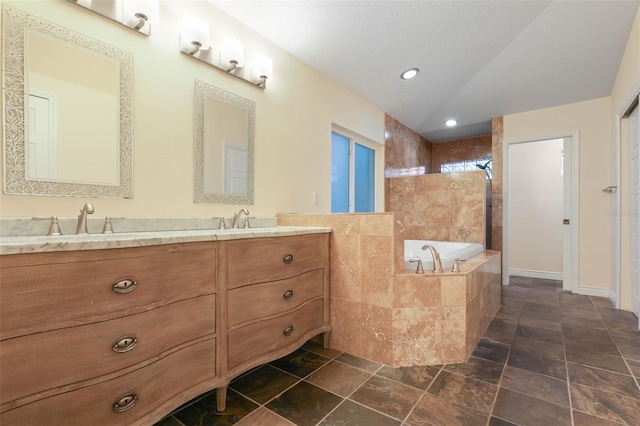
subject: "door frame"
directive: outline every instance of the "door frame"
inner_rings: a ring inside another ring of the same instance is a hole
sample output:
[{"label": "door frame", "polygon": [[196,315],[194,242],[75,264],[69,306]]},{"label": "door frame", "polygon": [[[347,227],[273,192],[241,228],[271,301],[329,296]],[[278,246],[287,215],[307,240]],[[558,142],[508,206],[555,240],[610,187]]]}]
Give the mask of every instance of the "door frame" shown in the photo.
[{"label": "door frame", "polygon": [[[571,198],[570,202],[571,208],[569,236],[563,237],[563,251],[568,242],[571,255],[569,272],[563,267],[563,290],[579,293],[579,170],[579,130],[568,131],[527,137],[523,138],[505,139],[503,143],[503,224],[502,259],[502,277],[503,285],[509,285],[509,272],[510,268],[509,255],[509,149],[511,145],[557,139],[571,138],[571,158],[563,161],[571,161]],[[562,261],[564,266],[567,262]]]},{"label": "door frame", "polygon": [[[622,148],[622,121],[629,111],[640,95],[640,81],[636,83],[622,107],[616,112],[615,127],[615,159],[614,184],[618,190],[614,192],[613,212],[621,212],[622,204],[621,198],[622,162],[621,154]],[[612,214],[613,227],[612,256],[613,263],[612,280],[614,284],[614,288],[610,290],[610,294],[609,298],[613,301],[616,308],[620,309],[621,304],[622,256],[621,246],[622,242],[621,235],[621,219],[620,214]],[[639,320],[639,329],[640,327],[640,318]]]}]

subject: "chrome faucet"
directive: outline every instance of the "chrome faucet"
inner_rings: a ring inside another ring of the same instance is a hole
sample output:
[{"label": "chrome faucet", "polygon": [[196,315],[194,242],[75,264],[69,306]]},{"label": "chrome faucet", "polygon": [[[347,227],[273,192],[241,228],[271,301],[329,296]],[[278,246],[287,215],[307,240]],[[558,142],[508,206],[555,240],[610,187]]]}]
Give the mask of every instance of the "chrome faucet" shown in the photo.
[{"label": "chrome faucet", "polygon": [[436,249],[431,245],[426,245],[422,246],[422,250],[426,250],[429,249],[432,255],[433,259],[434,267],[432,271],[435,273],[439,273],[443,272],[440,256]]},{"label": "chrome faucet", "polygon": [[249,211],[245,208],[243,208],[233,215],[231,228],[234,229],[238,229],[239,227],[239,221],[241,214],[244,214],[246,218],[249,214]]},{"label": "chrome faucet", "polygon": [[77,225],[76,234],[88,234],[87,227],[87,214],[94,214],[94,206],[90,203],[85,203],[78,216],[78,220]]}]

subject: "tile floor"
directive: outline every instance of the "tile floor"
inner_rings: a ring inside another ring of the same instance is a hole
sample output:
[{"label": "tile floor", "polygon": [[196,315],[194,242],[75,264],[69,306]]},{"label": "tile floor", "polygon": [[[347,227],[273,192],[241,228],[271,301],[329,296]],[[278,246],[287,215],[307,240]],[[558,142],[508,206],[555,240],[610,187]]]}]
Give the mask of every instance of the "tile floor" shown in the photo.
[{"label": "tile floor", "polygon": [[616,310],[608,299],[570,294],[562,291],[560,282],[512,276],[510,287],[503,287],[501,308],[467,363],[403,368],[392,368],[308,342],[303,348],[288,356],[248,372],[233,381],[228,391],[226,412],[218,414],[215,409],[215,392],[199,397],[160,422],[155,426],[236,425],[292,426],[335,425],[391,426],[396,425],[540,425],[549,426],[572,425],[640,425],[640,335],[637,318],[632,313]]}]

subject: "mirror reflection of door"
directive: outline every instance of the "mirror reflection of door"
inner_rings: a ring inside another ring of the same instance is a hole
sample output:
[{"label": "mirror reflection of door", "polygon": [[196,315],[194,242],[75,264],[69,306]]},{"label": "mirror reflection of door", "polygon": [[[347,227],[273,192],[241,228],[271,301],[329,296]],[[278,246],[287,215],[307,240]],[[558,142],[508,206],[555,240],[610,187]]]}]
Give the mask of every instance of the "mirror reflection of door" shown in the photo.
[{"label": "mirror reflection of door", "polygon": [[29,94],[28,107],[28,144],[26,152],[28,166],[26,170],[28,180],[42,180],[55,179],[57,176],[56,161],[56,144],[57,100],[55,95],[53,94],[31,89]]},{"label": "mirror reflection of door", "polygon": [[223,168],[224,172],[225,192],[227,194],[238,194],[242,195],[247,193],[247,149],[246,145],[235,144],[230,142],[224,142],[224,161],[225,163]]},{"label": "mirror reflection of door", "polygon": [[[37,175],[31,179],[84,184],[118,185],[119,181],[120,129],[119,117],[120,63],[112,57],[94,52],[34,31],[26,31],[25,76],[29,98],[29,113],[36,111],[43,117],[40,107],[32,108],[31,102],[42,103],[31,94],[44,99],[52,99],[46,94],[54,94],[56,100],[55,117],[50,115],[49,119],[56,118],[49,130],[55,130],[55,145],[56,173],[52,175],[42,172],[42,162],[33,167],[29,162],[33,157],[27,155],[27,169],[38,169]],[[32,144],[28,134],[27,141],[31,150]],[[39,157],[42,144],[37,142]],[[34,120],[40,127],[44,120]]]},{"label": "mirror reflection of door", "polygon": [[246,195],[248,186],[248,114],[246,110],[238,106],[216,98],[212,96],[207,96],[204,101],[203,158],[203,191],[208,194]]}]

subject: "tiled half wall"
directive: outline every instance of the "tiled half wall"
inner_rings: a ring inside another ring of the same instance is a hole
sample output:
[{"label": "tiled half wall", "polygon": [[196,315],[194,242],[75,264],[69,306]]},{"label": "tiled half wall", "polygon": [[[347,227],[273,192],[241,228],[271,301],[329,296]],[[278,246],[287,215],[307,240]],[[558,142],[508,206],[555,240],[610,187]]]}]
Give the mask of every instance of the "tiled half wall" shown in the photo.
[{"label": "tiled half wall", "polygon": [[403,213],[377,213],[353,214],[294,214],[278,215],[279,226],[326,226],[332,228],[330,243],[330,300],[331,322],[330,347],[395,367],[403,366],[465,362],[500,306],[500,253],[491,251],[476,256],[463,264],[461,273],[445,272],[439,275],[428,271],[423,275],[404,269],[403,250],[405,231]]},{"label": "tiled half wall", "polygon": [[485,210],[486,196],[484,171],[447,174],[434,174],[387,179],[389,190],[389,212],[401,212],[405,215],[398,217],[405,238],[409,239],[470,242],[485,243]]}]

